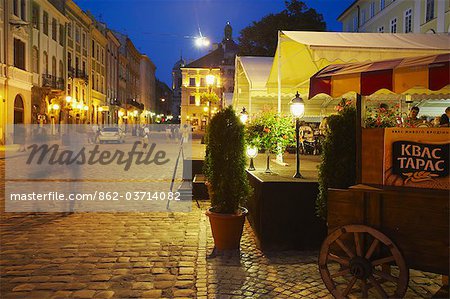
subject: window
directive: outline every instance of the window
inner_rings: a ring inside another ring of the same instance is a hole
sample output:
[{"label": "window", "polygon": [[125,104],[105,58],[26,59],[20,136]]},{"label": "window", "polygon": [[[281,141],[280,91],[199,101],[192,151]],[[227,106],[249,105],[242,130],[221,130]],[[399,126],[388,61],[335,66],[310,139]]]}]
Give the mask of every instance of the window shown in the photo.
[{"label": "window", "polygon": [[45,75],[48,75],[48,57],[47,52],[44,51],[43,56],[43,61],[44,71]]},{"label": "window", "polygon": [[75,59],[75,67],[77,73],[79,70],[79,59],[77,56]]},{"label": "window", "polygon": [[57,41],[57,22],[55,18],[53,18],[52,21],[52,39],[56,41]]},{"label": "window", "polygon": [[21,0],[21,19],[25,21],[26,21],[26,0]]},{"label": "window", "polygon": [[39,30],[39,6],[37,4],[33,3],[32,10],[32,22],[33,28],[34,28]]},{"label": "window", "polygon": [[70,52],[68,52],[68,68],[71,68],[72,66],[72,53]]},{"label": "window", "polygon": [[361,24],[364,24],[366,21],[366,10],[364,9],[362,9],[361,14]]},{"label": "window", "polygon": [[101,63],[104,64],[104,49],[101,49]]},{"label": "window", "polygon": [[67,26],[68,37],[72,38],[72,25],[70,21]]},{"label": "window", "polygon": [[397,18],[395,18],[391,20],[390,23],[390,32],[392,33],[396,33],[397,31]]},{"label": "window", "polygon": [[200,86],[206,86],[205,82],[205,78],[200,78]]},{"label": "window", "polygon": [[426,23],[434,18],[434,0],[427,0],[426,5]]},{"label": "window", "polygon": [[13,10],[14,16],[15,14],[18,18],[19,16],[19,5],[18,1],[20,0],[13,0]]},{"label": "window", "polygon": [[371,2],[370,5],[370,18],[373,18],[375,14],[375,2]]},{"label": "window", "polygon": [[14,41],[14,66],[20,69],[25,70],[25,43],[20,40],[15,38]]},{"label": "window", "polygon": [[82,38],[82,44],[83,48],[86,48],[86,35],[83,31]]},{"label": "window", "polygon": [[45,35],[48,35],[48,17],[49,17],[47,12],[44,11],[43,16],[43,31]]},{"label": "window", "polygon": [[60,60],[59,63],[59,78],[63,78],[64,76],[64,68],[62,60]]},{"label": "window", "polygon": [[83,74],[86,74],[86,63],[84,60],[82,63],[82,68]]},{"label": "window", "polygon": [[39,51],[37,47],[35,45],[32,50],[32,64],[33,62],[32,71],[35,73],[39,73]]},{"label": "window", "polygon": [[95,52],[95,43],[93,39],[92,42],[92,51],[91,55],[94,56]]},{"label": "window", "polygon": [[194,78],[189,78],[189,86],[195,86],[196,84],[196,79]]},{"label": "window", "polygon": [[64,27],[61,23],[59,26],[59,44],[62,46],[64,46]]},{"label": "window", "polygon": [[377,33],[384,33],[384,26],[379,26],[381,27],[378,27],[377,31],[379,32]]},{"label": "window", "polygon": [[410,8],[404,12],[404,31],[405,33],[409,33],[412,32],[412,9]]},{"label": "window", "polygon": [[383,10],[385,7],[385,0],[380,0],[380,10]]},{"label": "window", "polygon": [[357,31],[358,29],[358,21],[357,16],[354,16],[353,19],[353,31]]},{"label": "window", "polygon": [[192,94],[189,98],[189,104],[191,105],[195,105],[195,96],[192,96]]},{"label": "window", "polygon": [[56,77],[57,70],[56,69],[57,65],[56,67],[56,58],[54,55],[52,58],[52,76],[55,77]]},{"label": "window", "polygon": [[80,43],[80,28],[81,27],[77,26],[75,28],[75,41],[78,43]]}]

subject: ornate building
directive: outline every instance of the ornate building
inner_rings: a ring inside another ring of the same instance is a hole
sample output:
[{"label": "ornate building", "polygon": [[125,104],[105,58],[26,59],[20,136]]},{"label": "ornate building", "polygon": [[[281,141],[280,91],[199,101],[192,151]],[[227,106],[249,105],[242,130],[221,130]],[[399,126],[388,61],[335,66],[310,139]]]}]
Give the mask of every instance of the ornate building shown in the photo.
[{"label": "ornate building", "polygon": [[[211,116],[220,109],[225,106],[231,105],[234,86],[234,63],[238,48],[232,37],[232,27],[228,21],[224,29],[224,37],[221,43],[215,44],[212,51],[206,55],[188,64],[181,68],[181,123],[190,123],[195,130],[204,131]],[[217,95],[219,100],[212,101],[211,93]]]},{"label": "ornate building", "polygon": [[448,33],[450,29],[450,0],[417,0],[413,1],[409,0],[356,0],[337,18],[343,25],[343,32],[398,33]]}]

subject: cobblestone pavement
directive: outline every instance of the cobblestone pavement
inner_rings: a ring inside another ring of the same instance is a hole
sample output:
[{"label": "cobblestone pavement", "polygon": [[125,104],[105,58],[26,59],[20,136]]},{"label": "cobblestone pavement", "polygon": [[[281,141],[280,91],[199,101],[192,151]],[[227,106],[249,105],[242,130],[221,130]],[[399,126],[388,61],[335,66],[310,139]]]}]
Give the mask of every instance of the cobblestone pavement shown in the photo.
[{"label": "cobblestone pavement", "polygon": [[[23,214],[1,213],[0,298],[28,298],[166,298],[177,297],[200,298],[331,298],[321,280],[317,267],[317,252],[262,252],[257,249],[250,225],[246,224],[240,253],[228,253],[212,257],[213,242],[207,218],[204,213],[208,203],[202,203],[200,209],[194,206],[191,213],[77,213],[66,215],[58,213]],[[411,270],[411,278],[407,298],[429,298],[440,286],[440,276]],[[1,191],[5,185],[1,182]]]}]

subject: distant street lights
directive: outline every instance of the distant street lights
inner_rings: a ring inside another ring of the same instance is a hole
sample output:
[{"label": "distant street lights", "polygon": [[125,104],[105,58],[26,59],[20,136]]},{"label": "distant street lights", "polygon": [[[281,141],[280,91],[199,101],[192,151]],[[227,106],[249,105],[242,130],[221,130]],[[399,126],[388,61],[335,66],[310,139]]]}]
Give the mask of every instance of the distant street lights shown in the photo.
[{"label": "distant street lights", "polygon": [[296,97],[291,100],[290,103],[290,108],[291,114],[295,117],[296,121],[296,130],[295,128],[296,136],[296,172],[294,176],[292,177],[297,178],[303,178],[301,174],[300,173],[300,167],[299,146],[299,138],[300,118],[304,117],[305,107],[304,102],[302,98],[300,96],[298,92],[297,91],[296,96]]}]

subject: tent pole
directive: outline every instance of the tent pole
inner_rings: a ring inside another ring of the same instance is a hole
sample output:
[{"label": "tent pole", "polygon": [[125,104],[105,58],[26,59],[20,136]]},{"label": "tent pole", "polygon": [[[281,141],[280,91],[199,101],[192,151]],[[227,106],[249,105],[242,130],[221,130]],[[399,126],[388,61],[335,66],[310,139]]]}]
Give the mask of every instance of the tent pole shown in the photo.
[{"label": "tent pole", "polygon": [[361,161],[362,155],[362,107],[366,108],[365,107],[362,102],[362,97],[360,93],[357,93],[356,96],[356,151],[356,180],[357,184],[361,184],[362,182],[362,159]]},{"label": "tent pole", "polygon": [[277,85],[278,89],[278,98],[277,113],[280,114],[281,114],[281,30],[278,30],[278,43],[277,45],[278,61],[277,65],[278,69]]}]

